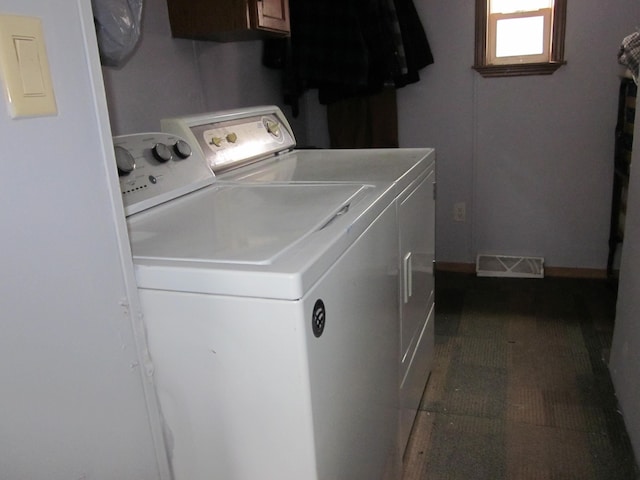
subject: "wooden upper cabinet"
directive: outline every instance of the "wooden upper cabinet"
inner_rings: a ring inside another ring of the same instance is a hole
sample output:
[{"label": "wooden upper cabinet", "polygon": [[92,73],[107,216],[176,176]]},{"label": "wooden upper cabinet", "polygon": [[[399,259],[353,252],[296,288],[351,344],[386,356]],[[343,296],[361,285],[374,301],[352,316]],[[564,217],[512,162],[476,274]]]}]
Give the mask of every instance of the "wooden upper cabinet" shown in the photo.
[{"label": "wooden upper cabinet", "polygon": [[268,37],[286,36],[290,34],[288,0],[167,0],[172,33],[173,37],[203,40],[230,41],[251,40]]}]

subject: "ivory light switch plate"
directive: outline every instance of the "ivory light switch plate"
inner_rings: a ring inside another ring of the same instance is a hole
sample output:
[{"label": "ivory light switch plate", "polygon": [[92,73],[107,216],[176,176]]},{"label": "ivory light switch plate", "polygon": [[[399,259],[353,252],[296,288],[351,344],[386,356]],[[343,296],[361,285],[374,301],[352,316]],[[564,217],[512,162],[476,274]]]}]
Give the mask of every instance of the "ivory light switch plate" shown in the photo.
[{"label": "ivory light switch plate", "polygon": [[2,77],[2,85],[10,114],[13,118],[39,116],[55,115],[57,111],[40,18],[10,15],[0,15],[0,73]]}]

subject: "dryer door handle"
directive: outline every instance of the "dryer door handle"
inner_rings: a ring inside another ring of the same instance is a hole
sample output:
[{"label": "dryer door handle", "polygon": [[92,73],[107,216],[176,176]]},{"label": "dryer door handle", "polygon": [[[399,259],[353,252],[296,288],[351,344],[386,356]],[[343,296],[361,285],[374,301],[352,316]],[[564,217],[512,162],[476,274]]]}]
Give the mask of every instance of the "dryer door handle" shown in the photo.
[{"label": "dryer door handle", "polygon": [[412,252],[408,252],[403,258],[403,299],[405,304],[409,302],[409,300],[412,295]]}]

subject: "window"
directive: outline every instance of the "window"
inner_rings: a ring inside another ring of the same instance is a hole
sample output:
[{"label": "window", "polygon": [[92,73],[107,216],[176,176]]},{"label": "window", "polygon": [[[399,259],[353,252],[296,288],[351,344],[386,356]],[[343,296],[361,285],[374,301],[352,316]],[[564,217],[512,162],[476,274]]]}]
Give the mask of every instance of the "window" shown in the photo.
[{"label": "window", "polygon": [[476,0],[476,44],[474,68],[485,77],[551,74],[564,64],[564,38],[566,18],[566,0]]}]

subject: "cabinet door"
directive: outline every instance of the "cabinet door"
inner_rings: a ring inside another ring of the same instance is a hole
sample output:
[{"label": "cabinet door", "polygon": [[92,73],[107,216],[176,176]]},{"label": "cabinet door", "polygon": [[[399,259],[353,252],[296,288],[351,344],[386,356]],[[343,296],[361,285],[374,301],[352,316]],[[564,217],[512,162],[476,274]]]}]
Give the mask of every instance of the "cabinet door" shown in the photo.
[{"label": "cabinet door", "polygon": [[257,27],[261,29],[288,33],[290,29],[289,20],[288,0],[256,0],[257,20]]},{"label": "cabinet door", "polygon": [[289,34],[289,15],[288,0],[217,0],[213,2],[209,0],[167,0],[172,35],[177,38],[188,38],[200,40],[231,41],[256,40],[261,38],[285,36]]}]

